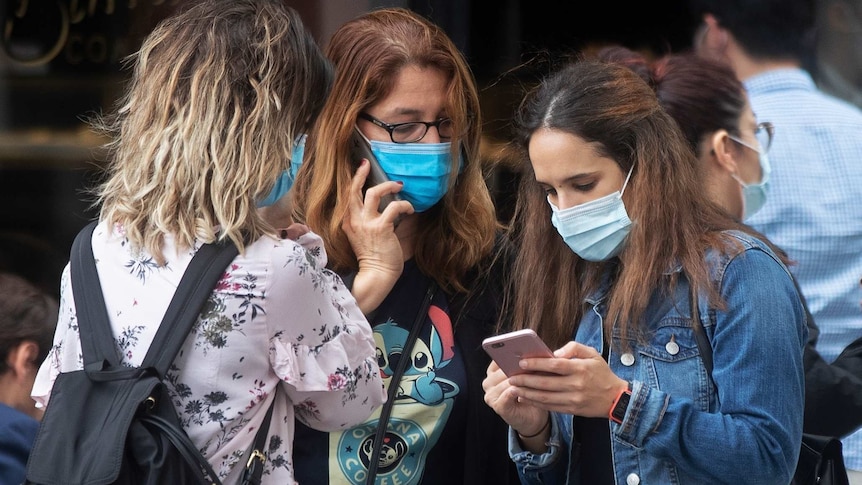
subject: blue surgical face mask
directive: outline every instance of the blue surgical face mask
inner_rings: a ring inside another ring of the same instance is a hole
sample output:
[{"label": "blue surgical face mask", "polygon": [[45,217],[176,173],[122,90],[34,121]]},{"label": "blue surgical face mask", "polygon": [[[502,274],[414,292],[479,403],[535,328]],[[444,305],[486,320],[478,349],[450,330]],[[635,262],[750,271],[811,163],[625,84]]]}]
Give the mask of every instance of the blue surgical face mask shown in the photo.
[{"label": "blue surgical face mask", "polygon": [[771,171],[771,166],[766,152],[761,149],[756,148],[743,141],[731,136],[730,138],[739,143],[757,152],[762,176],[760,182],[751,184],[747,184],[739,178],[735,173],[731,176],[742,186],[743,204],[743,220],[747,219],[763,207],[766,202],[769,184],[769,178]]},{"label": "blue surgical face mask", "polygon": [[451,143],[408,143],[404,144],[369,140],[371,150],[389,179],[403,182],[403,187],[399,195],[412,204],[415,212],[425,212],[441,200],[448,190],[448,184],[451,171]]},{"label": "blue surgical face mask", "polygon": [[258,202],[258,208],[272,205],[283,196],[287,194],[292,186],[303,160],[304,150],[306,135],[301,135],[295,142],[292,150],[291,161],[289,170],[283,171],[272,190],[265,198]]},{"label": "blue surgical face mask", "polygon": [[602,261],[610,259],[618,254],[626,241],[632,222],[629,218],[622,200],[622,195],[632,173],[630,170],[621,189],[604,197],[565,209],[561,210],[548,200],[552,212],[551,221],[570,249],[583,259],[590,261]]}]

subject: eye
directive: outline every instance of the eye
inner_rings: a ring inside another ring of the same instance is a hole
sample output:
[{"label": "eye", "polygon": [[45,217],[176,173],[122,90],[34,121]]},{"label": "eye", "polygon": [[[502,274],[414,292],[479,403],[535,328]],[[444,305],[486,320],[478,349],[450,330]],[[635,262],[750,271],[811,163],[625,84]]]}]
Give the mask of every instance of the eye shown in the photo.
[{"label": "eye", "polygon": [[546,195],[551,196],[555,195],[556,194],[556,190],[551,186],[540,182],[539,185],[541,189]]},{"label": "eye", "polygon": [[412,142],[424,135],[425,130],[427,130],[427,126],[421,123],[411,122],[399,124],[392,130],[392,136],[395,141],[400,142]]},{"label": "eye", "polygon": [[419,351],[413,357],[413,365],[415,369],[420,370],[425,370],[429,366],[430,360],[428,355],[424,352]]},{"label": "eye", "polygon": [[438,128],[439,136],[444,139],[451,139],[454,131],[453,127],[453,123],[451,119],[447,118],[439,119],[437,127]]},{"label": "eye", "polygon": [[592,190],[596,185],[595,181],[584,184],[578,183],[573,183],[572,186],[574,190],[581,192],[588,192]]}]

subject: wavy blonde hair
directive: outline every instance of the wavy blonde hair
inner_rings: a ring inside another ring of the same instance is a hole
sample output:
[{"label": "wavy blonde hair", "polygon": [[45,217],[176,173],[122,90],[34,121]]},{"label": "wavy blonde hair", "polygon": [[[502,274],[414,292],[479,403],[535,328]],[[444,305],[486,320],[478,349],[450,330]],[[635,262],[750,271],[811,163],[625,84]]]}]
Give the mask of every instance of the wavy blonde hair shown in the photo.
[{"label": "wavy blonde hair", "polygon": [[330,266],[337,271],[357,270],[357,261],[341,225],[347,210],[347,195],[355,168],[350,156],[350,141],[359,113],[386,97],[391,91],[398,72],[406,66],[433,67],[443,72],[449,80],[446,109],[458,133],[452,140],[453,173],[458,173],[458,148],[463,148],[465,155],[464,166],[456,180],[450,180],[450,189],[437,206],[421,215],[414,259],[422,272],[431,276],[445,289],[465,290],[465,274],[490,254],[498,226],[493,205],[478,156],[481,124],[477,91],[472,73],[460,52],[441,29],[417,14],[405,9],[394,8],[370,11],[341,26],[333,35],[325,51],[336,71],[333,89],[306,144],[305,162],[300,170],[292,192],[295,219],[303,221],[325,240]]},{"label": "wavy blonde hair", "polygon": [[147,250],[163,265],[162,247],[164,234],[173,234],[180,249],[192,247],[196,239],[206,242],[229,238],[240,248],[273,230],[257,213],[256,201],[269,193],[281,172],[289,167],[294,137],[305,131],[322,104],[330,83],[329,65],[297,13],[282,2],[271,0],[206,0],[188,5],[184,10],[160,23],[127,62],[134,65],[131,82],[116,114],[94,121],[94,126],[112,137],[106,181],[97,189],[97,203],[101,204],[101,219],[123,226],[132,246]]}]

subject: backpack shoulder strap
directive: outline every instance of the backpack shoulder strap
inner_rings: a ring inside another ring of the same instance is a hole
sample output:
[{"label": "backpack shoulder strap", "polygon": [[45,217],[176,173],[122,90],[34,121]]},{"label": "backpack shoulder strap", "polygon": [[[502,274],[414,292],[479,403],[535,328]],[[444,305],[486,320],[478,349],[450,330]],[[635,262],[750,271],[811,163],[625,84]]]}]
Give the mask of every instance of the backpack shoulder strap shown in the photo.
[{"label": "backpack shoulder strap", "polygon": [[93,233],[98,221],[92,221],[77,234],[71,249],[70,272],[84,363],[84,368],[89,371],[95,371],[119,365],[119,358],[113,338],[95,263],[91,243]]},{"label": "backpack shoulder strap", "polygon": [[713,363],[712,354],[712,347],[702,323],[700,319],[700,313],[698,305],[698,296],[695,287],[689,283],[690,289],[690,304],[692,315],[692,324],[698,349],[703,363],[706,369],[708,377],[712,378]]},{"label": "backpack shoulder strap", "polygon": [[163,378],[198,318],[204,304],[213,292],[215,286],[223,275],[228,264],[234,260],[239,250],[229,238],[222,242],[205,244],[198,249],[184,273],[141,366],[154,368],[159,376]]},{"label": "backpack shoulder strap", "polygon": [[[183,275],[141,366],[154,368],[162,378],[184,342],[203,306],[227,266],[238,255],[238,250],[231,240],[215,244],[205,244],[197,251]],[[96,371],[119,365],[119,356],[114,342],[91,245],[93,232],[98,222],[93,221],[80,231],[73,243],[70,269],[85,368],[89,371]]]}]

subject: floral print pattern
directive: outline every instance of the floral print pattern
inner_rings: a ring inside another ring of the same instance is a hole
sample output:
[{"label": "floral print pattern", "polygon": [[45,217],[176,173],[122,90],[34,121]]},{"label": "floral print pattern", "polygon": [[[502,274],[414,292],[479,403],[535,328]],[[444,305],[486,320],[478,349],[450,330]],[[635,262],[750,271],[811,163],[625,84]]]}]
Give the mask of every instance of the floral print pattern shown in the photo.
[{"label": "floral print pattern", "polygon": [[[251,443],[271,402],[275,402],[268,440],[268,456],[264,471],[264,483],[293,484],[292,437],[295,418],[320,431],[343,429],[361,422],[386,398],[375,358],[375,347],[370,326],[338,276],[326,269],[326,256],[319,237],[309,232],[292,241],[264,237],[253,243],[225,270],[164,380],[183,427],[225,483],[237,482],[242,471],[241,460]],[[136,366],[142,362],[169,302],[195,250],[179,252],[168,235],[163,248],[167,264],[159,268],[150,255],[134,251],[120,226],[110,231],[103,221],[95,230],[92,242],[101,284],[118,351],[125,365]],[[39,371],[32,395],[38,402],[47,405],[54,380],[59,373],[82,368],[83,362],[68,265],[61,280],[61,313],[52,349]]]}]

